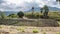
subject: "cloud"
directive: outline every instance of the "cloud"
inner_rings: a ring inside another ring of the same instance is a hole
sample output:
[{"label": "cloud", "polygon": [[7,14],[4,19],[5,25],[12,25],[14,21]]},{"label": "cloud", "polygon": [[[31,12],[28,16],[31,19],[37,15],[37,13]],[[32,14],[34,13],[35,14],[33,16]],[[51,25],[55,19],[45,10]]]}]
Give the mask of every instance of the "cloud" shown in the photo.
[{"label": "cloud", "polygon": [[19,10],[23,11],[31,9],[32,6],[37,7],[44,7],[42,6],[47,5],[51,7],[56,7],[60,9],[60,7],[56,1],[57,0],[0,0],[0,10],[9,11],[21,11]]}]

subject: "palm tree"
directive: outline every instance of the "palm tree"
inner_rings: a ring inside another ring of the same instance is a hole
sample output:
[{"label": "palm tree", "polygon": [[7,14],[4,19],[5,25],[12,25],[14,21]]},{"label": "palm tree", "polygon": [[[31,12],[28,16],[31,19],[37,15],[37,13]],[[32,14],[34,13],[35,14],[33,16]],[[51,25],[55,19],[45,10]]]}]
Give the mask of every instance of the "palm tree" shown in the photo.
[{"label": "palm tree", "polygon": [[44,14],[43,14],[45,18],[47,18],[49,10],[48,6],[46,4],[43,8]]}]

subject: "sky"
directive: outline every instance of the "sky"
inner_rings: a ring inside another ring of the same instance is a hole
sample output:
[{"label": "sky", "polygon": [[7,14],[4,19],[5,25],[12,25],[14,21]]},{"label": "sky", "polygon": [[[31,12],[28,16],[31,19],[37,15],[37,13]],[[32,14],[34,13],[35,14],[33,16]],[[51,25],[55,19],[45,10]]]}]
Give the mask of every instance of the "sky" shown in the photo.
[{"label": "sky", "polygon": [[59,3],[55,1],[57,0],[0,0],[0,11],[21,11],[19,10],[24,11],[31,9],[33,7],[31,6],[38,7],[43,7],[45,5],[52,7],[55,7],[60,9],[60,5],[57,4]]}]

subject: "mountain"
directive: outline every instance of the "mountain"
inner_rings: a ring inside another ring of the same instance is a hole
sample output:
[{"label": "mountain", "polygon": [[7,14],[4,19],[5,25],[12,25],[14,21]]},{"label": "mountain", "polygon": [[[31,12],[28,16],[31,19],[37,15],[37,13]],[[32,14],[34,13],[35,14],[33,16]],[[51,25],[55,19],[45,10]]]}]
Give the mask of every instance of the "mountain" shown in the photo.
[{"label": "mountain", "polygon": [[5,13],[5,15],[13,14],[17,14],[18,13],[13,11],[9,12],[11,11],[7,11],[3,13]]},{"label": "mountain", "polygon": [[60,11],[60,9],[55,7],[49,7],[49,10],[54,11]]},{"label": "mountain", "polygon": [[[60,9],[55,7],[48,7],[50,11],[60,11]],[[42,7],[35,7],[34,10],[35,12],[39,12],[41,8]],[[32,10],[31,9],[27,12],[31,12]]]},{"label": "mountain", "polygon": [[[17,11],[4,11],[5,15],[13,14],[17,14],[19,12]],[[56,12],[60,11],[60,9],[55,7],[48,7],[50,11],[58,11]],[[36,12],[40,12],[41,7],[35,7],[34,10]],[[24,11],[24,13],[27,12],[32,12],[32,10],[30,8],[28,11]],[[1,15],[1,10],[0,13]]]}]

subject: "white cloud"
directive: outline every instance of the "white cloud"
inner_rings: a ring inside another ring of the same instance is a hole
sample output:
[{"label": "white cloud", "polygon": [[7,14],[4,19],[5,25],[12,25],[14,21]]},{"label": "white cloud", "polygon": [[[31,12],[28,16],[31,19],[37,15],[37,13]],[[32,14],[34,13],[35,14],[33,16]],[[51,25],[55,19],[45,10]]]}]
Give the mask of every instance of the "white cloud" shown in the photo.
[{"label": "white cloud", "polygon": [[7,11],[9,10],[12,11],[17,11],[22,10],[26,10],[29,9],[27,10],[31,9],[32,6],[36,7],[40,6],[38,7],[44,7],[42,6],[47,5],[51,7],[55,7],[60,8],[60,7],[56,1],[57,0],[3,0],[1,1],[5,1],[0,4],[0,9]]}]

